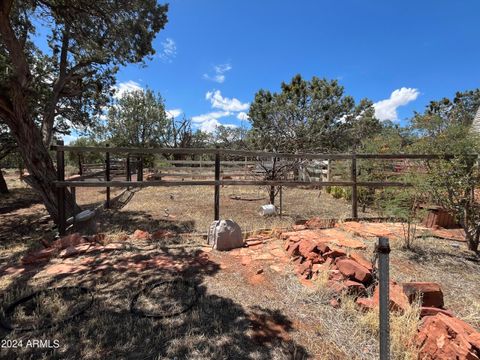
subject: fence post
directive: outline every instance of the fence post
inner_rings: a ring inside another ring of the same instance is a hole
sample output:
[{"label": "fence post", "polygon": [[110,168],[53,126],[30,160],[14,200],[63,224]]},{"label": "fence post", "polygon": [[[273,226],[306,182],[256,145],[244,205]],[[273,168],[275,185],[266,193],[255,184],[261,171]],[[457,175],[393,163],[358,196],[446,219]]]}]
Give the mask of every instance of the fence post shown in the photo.
[{"label": "fence post", "polygon": [[357,188],[357,171],[356,152],[352,153],[351,175],[351,181],[353,182],[352,189],[352,218],[357,220],[358,216],[358,209]]},{"label": "fence post", "polygon": [[331,159],[328,159],[327,162],[327,181],[329,182],[331,181],[331,177],[332,171],[331,172],[332,163]]},{"label": "fence post", "polygon": [[279,207],[280,205],[279,214],[281,218],[283,211],[283,186],[280,186],[279,191]]},{"label": "fence post", "polygon": [[[70,186],[70,192],[73,199],[74,204],[76,204],[76,187],[72,186],[71,188]],[[74,206],[73,211],[73,222],[75,228],[76,220],[75,222],[76,216],[76,209]]]},{"label": "fence post", "polygon": [[389,239],[385,237],[379,237],[378,242],[377,250],[379,258],[378,257],[379,271],[379,305],[380,309],[379,311],[380,319],[379,317],[380,329],[380,360],[389,360],[390,356],[390,346],[389,311],[389,256],[390,250],[389,243]]},{"label": "fence post", "polygon": [[79,171],[79,175],[82,176],[83,174],[82,163],[81,159],[81,155],[80,154],[76,155],[78,156],[78,161]]},{"label": "fence post", "polygon": [[136,159],[138,160],[137,171],[137,181],[143,181],[143,155],[141,155]]},{"label": "fence post", "polygon": [[[65,187],[60,185],[57,189],[57,196],[58,218],[58,228],[60,237],[66,235],[66,225],[65,202]],[[57,148],[56,152],[57,166],[57,181],[65,181],[65,174],[64,151]],[[57,141],[57,146],[64,146],[64,141],[62,140]]]},{"label": "fence post", "polygon": [[[214,220],[219,220],[220,218],[220,183],[219,185],[220,177],[220,155],[218,151],[215,153],[215,181],[214,202]],[[219,146],[217,144],[216,149],[218,150]]]},{"label": "fence post", "polygon": [[[106,151],[105,160],[105,181],[110,181],[110,155],[109,151]],[[105,208],[109,209],[110,207],[110,187],[106,187],[106,197]],[[109,146],[109,144],[104,145],[108,148]]]}]

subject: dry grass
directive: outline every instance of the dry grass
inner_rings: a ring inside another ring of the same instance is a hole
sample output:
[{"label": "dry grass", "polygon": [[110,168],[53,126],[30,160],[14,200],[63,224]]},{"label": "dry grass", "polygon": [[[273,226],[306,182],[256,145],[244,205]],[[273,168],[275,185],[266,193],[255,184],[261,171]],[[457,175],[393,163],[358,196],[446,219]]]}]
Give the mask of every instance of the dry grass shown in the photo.
[{"label": "dry grass", "polygon": [[[260,206],[268,203],[265,189],[261,187],[242,187],[226,186],[221,188],[220,211],[221,218],[230,218],[236,221],[244,231],[251,231],[266,228],[278,228],[290,226],[298,219],[307,219],[313,216],[318,216],[328,218],[345,218],[351,216],[351,207],[346,201],[334,199],[320,190],[291,188],[284,189],[283,196],[283,216],[263,217],[258,214]],[[177,221],[188,222],[190,226],[189,231],[205,233],[211,223],[214,216],[214,209],[213,205],[214,191],[213,187],[201,186],[194,187],[170,187],[166,188],[158,187],[146,188],[138,191],[127,205],[121,209],[120,213],[134,217],[145,217],[151,220],[164,221]],[[229,197],[235,195],[244,198],[265,196],[265,200],[252,201],[234,200]]]},{"label": "dry grass", "polygon": [[[411,306],[403,313],[390,313],[390,336],[391,358],[399,360],[413,360],[418,358],[418,351],[413,342],[413,339],[417,332],[419,324],[420,305],[417,303]],[[341,311],[356,322],[360,330],[378,339],[379,335],[379,313],[378,309],[367,312],[360,312],[352,297],[347,296],[343,296],[341,300]]]},{"label": "dry grass", "polygon": [[415,243],[414,247],[410,250],[404,249],[396,245],[391,254],[391,276],[399,281],[425,281],[438,282],[442,287],[444,294],[446,308],[452,310],[457,316],[480,330],[480,282],[480,259],[467,250],[465,245],[450,241],[433,238],[419,238]]},{"label": "dry grass", "polygon": [[[6,358],[73,359],[127,358],[132,359],[218,359],[302,359],[308,356],[323,359],[378,359],[378,313],[359,313],[350,297],[341,298],[341,308],[333,309],[330,304],[332,294],[326,286],[326,272],[315,281],[316,289],[310,289],[301,285],[290,269],[282,276],[266,267],[262,269],[267,279],[260,284],[251,284],[237,263],[223,264],[226,254],[217,258],[213,270],[205,270],[186,276],[199,287],[199,301],[190,312],[169,319],[146,319],[130,314],[129,309],[131,298],[147,284],[179,276],[157,269],[139,272],[134,271],[97,273],[86,272],[65,277],[33,277],[27,274],[15,279],[4,277],[0,282],[2,304],[34,290],[51,286],[84,285],[95,292],[95,304],[84,316],[51,329],[24,333],[9,333],[8,338],[23,339],[36,338],[61,340],[59,350],[29,349],[1,352]],[[427,238],[417,240],[412,250],[403,249],[401,242],[392,241],[391,266],[392,277],[399,281],[437,281],[443,286],[447,306],[463,319],[480,328],[480,266],[465,250],[452,247],[450,242]],[[172,188],[148,188],[138,191],[124,208],[104,212],[100,220],[101,230],[108,232],[108,241],[122,241],[137,228],[153,231],[166,228],[181,232],[205,233],[213,217],[213,187],[176,187]],[[350,215],[350,205],[342,200],[335,200],[318,190],[288,189],[284,191],[284,217],[259,217],[257,208],[266,201],[249,202],[229,199],[232,194],[248,197],[266,194],[263,188],[223,187],[221,191],[221,216],[235,219],[245,231],[289,226],[297,219],[314,216],[343,218]],[[53,236],[48,223],[43,229],[37,219],[46,214],[41,204],[35,203],[31,192],[19,183],[13,197],[1,203],[16,206],[13,210],[0,214],[1,228],[9,237],[2,239],[3,248],[0,253],[2,264],[16,262],[27,249],[36,246],[39,238]],[[164,254],[189,260],[204,241],[200,236],[175,236],[163,242],[135,243],[121,251],[108,254],[113,263],[119,255],[144,256]],[[418,323],[418,307],[414,307],[401,316],[392,316],[392,359],[411,359],[415,352],[410,341]],[[157,289],[157,291],[140,298],[139,306],[154,313],[182,307],[191,295],[188,289]],[[275,319],[270,341],[258,343],[253,338],[252,319]],[[60,319],[66,315],[72,306],[70,301],[53,296],[39,300],[47,304],[44,310]],[[17,320],[27,322],[37,321],[41,314],[37,311],[18,313]],[[366,239],[368,247],[364,254],[370,259],[375,242]],[[88,192],[77,194],[85,203],[94,204]],[[103,199],[104,194],[98,193],[98,199]]]}]

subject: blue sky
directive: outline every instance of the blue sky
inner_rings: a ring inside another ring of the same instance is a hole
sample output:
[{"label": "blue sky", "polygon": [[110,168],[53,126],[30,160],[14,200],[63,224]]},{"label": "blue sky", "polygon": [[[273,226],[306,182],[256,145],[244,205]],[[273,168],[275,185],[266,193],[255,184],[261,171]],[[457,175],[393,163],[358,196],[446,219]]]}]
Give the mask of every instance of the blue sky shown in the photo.
[{"label": "blue sky", "polygon": [[231,0],[171,0],[166,29],[159,33],[154,43],[157,54],[143,67],[132,65],[121,70],[118,76],[118,88],[148,87],[161,93],[166,100],[167,108],[176,114],[180,111],[193,118],[197,127],[211,130],[217,123],[240,125],[241,112],[248,112],[248,105],[260,88],[277,91],[282,81],[288,81],[297,73],[308,79],[315,76],[337,79],[356,100],[366,97],[377,103],[377,113],[380,118],[403,122],[416,110],[421,111],[429,101],[445,97],[452,97],[455,91],[480,88],[480,26],[478,18],[480,11],[480,0],[460,1],[401,1],[353,0],[333,1]]}]

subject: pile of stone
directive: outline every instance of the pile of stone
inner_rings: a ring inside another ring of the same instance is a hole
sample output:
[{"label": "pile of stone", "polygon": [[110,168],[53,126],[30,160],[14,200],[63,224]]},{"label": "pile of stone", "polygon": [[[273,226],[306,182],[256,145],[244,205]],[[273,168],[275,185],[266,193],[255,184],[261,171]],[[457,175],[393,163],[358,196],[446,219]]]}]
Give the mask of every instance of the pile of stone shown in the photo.
[{"label": "pile of stone", "polygon": [[[285,240],[285,249],[295,266],[295,272],[304,284],[306,280],[315,280],[322,273],[328,276],[327,286],[337,295],[344,293],[349,294],[355,297],[359,310],[364,311],[372,310],[379,307],[379,288],[376,284],[374,277],[375,271],[374,264],[357,251],[352,251],[351,247],[361,249],[361,242],[346,238],[331,238],[336,229],[322,230],[314,229],[320,223],[316,220],[294,228],[294,231],[284,233],[280,236]],[[389,287],[390,311],[404,313],[414,302],[420,304],[420,315],[422,322],[415,340],[419,350],[419,359],[449,359],[480,360],[480,333],[467,323],[455,317],[451,311],[445,309],[443,292],[439,284],[430,282],[417,282],[399,283],[392,281]],[[335,307],[339,306],[339,295],[330,302]],[[373,292],[372,297],[367,295]]]},{"label": "pile of stone", "polygon": [[358,252],[353,251],[348,253],[346,248],[338,245],[332,244],[328,238],[315,237],[315,232],[309,233],[307,229],[291,233],[285,233],[281,236],[288,241],[285,242],[285,249],[295,265],[295,271],[298,276],[303,279],[310,279],[315,280],[320,272],[328,272],[328,284],[335,292],[339,293],[345,291],[359,295],[366,295],[366,287],[372,283],[373,278],[372,274],[373,266],[371,262]]}]

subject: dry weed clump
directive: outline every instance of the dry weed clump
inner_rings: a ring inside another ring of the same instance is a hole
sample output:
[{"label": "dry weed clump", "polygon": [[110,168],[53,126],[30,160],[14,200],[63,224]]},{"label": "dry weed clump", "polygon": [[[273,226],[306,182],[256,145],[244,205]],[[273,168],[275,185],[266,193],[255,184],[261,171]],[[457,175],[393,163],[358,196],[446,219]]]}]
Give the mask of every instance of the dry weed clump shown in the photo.
[{"label": "dry weed clump", "polygon": [[[410,305],[407,310],[402,313],[390,312],[390,336],[391,358],[397,360],[414,360],[418,358],[418,351],[413,341],[418,329],[420,322],[420,303],[417,302]],[[340,303],[342,311],[351,316],[361,329],[378,339],[379,333],[379,309],[365,312],[360,312],[354,300],[351,296],[342,296]]]}]

